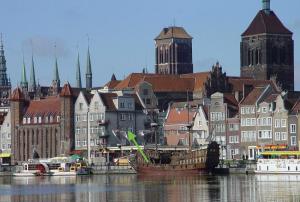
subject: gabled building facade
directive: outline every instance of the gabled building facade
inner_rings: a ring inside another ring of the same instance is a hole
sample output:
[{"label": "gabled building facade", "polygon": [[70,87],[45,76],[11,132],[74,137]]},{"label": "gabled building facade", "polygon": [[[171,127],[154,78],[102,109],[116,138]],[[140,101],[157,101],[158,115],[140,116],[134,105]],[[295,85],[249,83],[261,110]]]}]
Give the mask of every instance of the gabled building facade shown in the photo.
[{"label": "gabled building facade", "polygon": [[73,99],[72,90],[69,84],[65,84],[61,92],[58,96],[52,96],[39,100],[25,100],[24,95],[19,87],[13,91],[11,98],[11,116],[12,152],[12,164],[32,159],[34,153],[41,158],[48,158],[57,156],[70,154],[70,153],[74,148],[74,126]]}]

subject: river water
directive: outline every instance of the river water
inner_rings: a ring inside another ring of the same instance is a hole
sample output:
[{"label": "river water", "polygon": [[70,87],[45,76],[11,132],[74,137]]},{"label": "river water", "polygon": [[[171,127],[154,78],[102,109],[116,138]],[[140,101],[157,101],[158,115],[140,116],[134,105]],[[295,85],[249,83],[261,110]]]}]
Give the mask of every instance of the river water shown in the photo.
[{"label": "river water", "polygon": [[259,201],[263,202],[268,201],[285,201],[289,202],[294,201],[300,201],[300,175],[240,175],[218,176],[205,175],[181,176],[141,176],[140,175],[105,175],[62,177],[0,177],[0,202],[7,202],[13,201],[18,202],[28,201],[29,202],[49,202],[80,201],[92,202],[96,201],[107,202],[157,202],[161,201],[172,202],[220,201],[236,202],[234,201],[250,202]]}]

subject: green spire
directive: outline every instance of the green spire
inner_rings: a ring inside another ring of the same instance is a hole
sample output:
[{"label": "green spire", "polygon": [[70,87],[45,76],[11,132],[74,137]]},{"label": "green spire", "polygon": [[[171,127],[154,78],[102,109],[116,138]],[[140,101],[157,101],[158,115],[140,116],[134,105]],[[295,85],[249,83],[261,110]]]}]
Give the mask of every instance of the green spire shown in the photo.
[{"label": "green spire", "polygon": [[35,73],[34,60],[32,55],[32,61],[30,75],[29,90],[29,92],[35,92],[36,88],[36,84]]},{"label": "green spire", "polygon": [[92,74],[91,64],[90,53],[89,48],[88,46],[87,59],[87,65],[86,74]]},{"label": "green spire", "polygon": [[89,46],[88,48],[87,56],[87,60],[86,75],[86,88],[87,90],[91,90],[92,88],[92,75],[91,62],[90,55]]},{"label": "green spire", "polygon": [[23,65],[22,70],[21,81],[20,86],[21,84],[22,89],[26,89],[27,91],[28,84],[26,74],[26,70],[24,58],[23,59]]},{"label": "green spire", "polygon": [[55,59],[55,63],[54,76],[53,80],[56,81],[60,81],[59,76],[58,67],[57,56]]},{"label": "green spire", "polygon": [[79,58],[79,54],[78,52],[77,62],[76,77],[76,87],[78,88],[82,88],[81,77],[80,63]]}]

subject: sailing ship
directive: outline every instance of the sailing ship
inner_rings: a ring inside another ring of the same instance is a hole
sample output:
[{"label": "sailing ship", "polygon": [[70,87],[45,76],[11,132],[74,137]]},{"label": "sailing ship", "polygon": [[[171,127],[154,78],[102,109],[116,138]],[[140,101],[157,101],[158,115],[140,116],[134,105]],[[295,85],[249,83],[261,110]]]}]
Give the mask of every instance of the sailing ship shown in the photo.
[{"label": "sailing ship", "polygon": [[147,174],[156,174],[160,175],[173,174],[196,174],[202,172],[212,172],[215,167],[219,164],[219,146],[216,142],[212,142],[205,148],[201,148],[192,150],[182,151],[178,151],[174,150],[170,151],[161,151],[154,149],[149,149],[144,152],[149,157],[150,161],[149,163],[145,162],[144,158],[138,152],[133,162],[132,160],[132,166],[138,173]]}]

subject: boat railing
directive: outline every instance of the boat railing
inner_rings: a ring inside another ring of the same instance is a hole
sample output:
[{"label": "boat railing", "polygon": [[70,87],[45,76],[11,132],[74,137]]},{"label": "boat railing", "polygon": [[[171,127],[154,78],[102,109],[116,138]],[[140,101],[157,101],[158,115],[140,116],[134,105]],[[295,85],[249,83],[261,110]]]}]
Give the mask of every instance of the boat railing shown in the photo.
[{"label": "boat railing", "polygon": [[258,159],[258,161],[257,162],[261,164],[276,164],[280,163],[293,164],[300,164],[300,159]]}]

